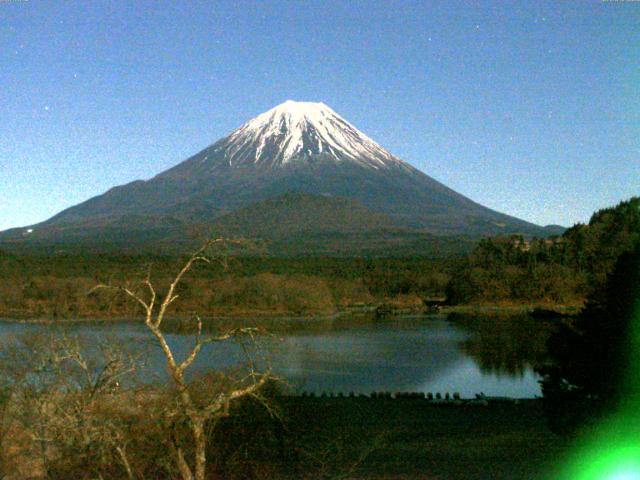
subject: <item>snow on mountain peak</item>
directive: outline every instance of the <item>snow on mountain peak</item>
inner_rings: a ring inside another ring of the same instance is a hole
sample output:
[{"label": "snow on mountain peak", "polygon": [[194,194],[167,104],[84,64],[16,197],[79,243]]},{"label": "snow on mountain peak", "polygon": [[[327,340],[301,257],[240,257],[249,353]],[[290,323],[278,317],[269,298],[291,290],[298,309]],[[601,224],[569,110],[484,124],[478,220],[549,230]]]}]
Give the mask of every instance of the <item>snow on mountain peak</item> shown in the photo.
[{"label": "snow on mountain peak", "polygon": [[312,161],[319,158],[332,160],[337,162],[350,161],[376,169],[390,165],[403,163],[341,117],[324,103],[300,102],[288,100],[283,103],[257,116],[230,134],[224,141],[225,156],[230,166],[241,166],[251,164],[265,164],[272,167],[299,161]]}]

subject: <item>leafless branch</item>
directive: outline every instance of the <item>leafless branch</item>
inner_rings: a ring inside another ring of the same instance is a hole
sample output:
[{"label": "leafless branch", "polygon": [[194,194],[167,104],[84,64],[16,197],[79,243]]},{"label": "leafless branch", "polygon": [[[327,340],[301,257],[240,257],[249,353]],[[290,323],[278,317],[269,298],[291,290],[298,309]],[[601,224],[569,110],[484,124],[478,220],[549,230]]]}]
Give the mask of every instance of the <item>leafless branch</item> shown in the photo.
[{"label": "leafless branch", "polygon": [[[268,380],[272,378],[270,367],[264,373],[258,373],[254,359],[242,339],[247,338],[252,345],[256,344],[257,328],[241,328],[229,330],[218,335],[203,335],[203,323],[200,317],[195,314],[196,331],[193,345],[183,360],[177,361],[162,329],[162,325],[169,307],[179,298],[178,287],[183,279],[196,263],[208,263],[216,260],[226,272],[229,268],[229,257],[228,253],[230,245],[244,245],[245,241],[216,238],[207,241],[187,259],[169,285],[165,294],[159,297],[152,282],[150,269],[141,284],[148,290],[146,296],[127,286],[114,287],[102,284],[95,286],[92,291],[105,288],[120,291],[137,302],[143,309],[145,313],[144,323],[159,345],[165,357],[167,371],[176,389],[176,410],[166,412],[168,416],[174,418],[171,422],[175,426],[175,417],[186,419],[192,435],[194,451],[194,464],[193,469],[189,464],[179,442],[173,439],[169,442],[169,448],[173,454],[176,466],[183,480],[204,480],[206,465],[206,435],[205,426],[207,422],[216,420],[228,414],[231,402],[245,396],[252,396],[265,403],[258,393]],[[194,400],[185,376],[186,370],[193,365],[205,344],[225,341],[239,338],[248,363],[248,375],[238,381],[230,391],[222,392],[203,402]],[[108,382],[116,382],[116,376],[109,374],[108,379],[102,376],[107,374],[110,365],[106,365],[103,371],[98,374],[94,382],[95,389],[107,388]],[[117,451],[131,479],[132,474],[127,467],[124,449]],[[212,255],[208,252],[214,246],[218,249],[218,253]]]}]

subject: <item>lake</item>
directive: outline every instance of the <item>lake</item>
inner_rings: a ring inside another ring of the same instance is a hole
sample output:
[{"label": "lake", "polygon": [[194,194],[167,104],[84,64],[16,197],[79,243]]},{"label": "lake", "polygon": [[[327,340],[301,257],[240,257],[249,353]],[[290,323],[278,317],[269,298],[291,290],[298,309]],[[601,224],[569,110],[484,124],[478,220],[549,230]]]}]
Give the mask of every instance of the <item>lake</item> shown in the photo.
[{"label": "lake", "polygon": [[[295,332],[260,337],[256,345],[248,345],[259,362],[271,364],[273,371],[285,381],[286,388],[293,392],[338,393],[370,393],[374,391],[396,391],[458,393],[467,399],[481,392],[491,396],[507,396],[517,398],[530,398],[540,395],[540,387],[532,365],[544,358],[544,347],[548,331],[540,321],[524,316],[501,318],[469,317],[458,315],[452,320],[442,315],[421,315],[417,316],[398,316],[383,320],[357,321],[352,324],[347,320],[332,328],[312,329],[298,328]],[[4,339],[27,332],[59,330],[82,336],[90,345],[107,337],[135,350],[144,349],[146,361],[144,372],[145,381],[161,381],[165,378],[163,357],[158,347],[148,341],[149,335],[142,323],[126,322],[103,324],[76,324],[60,327],[0,321],[0,334]],[[226,342],[206,345],[193,368],[196,373],[212,368],[232,369],[246,359],[240,345]],[[178,358],[183,358],[194,341],[190,335],[171,334],[168,339]],[[315,320],[298,320],[302,324]]]}]

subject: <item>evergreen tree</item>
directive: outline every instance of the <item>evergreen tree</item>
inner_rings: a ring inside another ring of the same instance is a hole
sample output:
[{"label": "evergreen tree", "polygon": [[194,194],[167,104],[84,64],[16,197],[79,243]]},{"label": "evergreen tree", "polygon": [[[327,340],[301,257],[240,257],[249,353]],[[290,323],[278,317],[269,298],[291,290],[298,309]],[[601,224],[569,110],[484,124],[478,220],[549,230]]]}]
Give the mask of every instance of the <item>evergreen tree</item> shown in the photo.
[{"label": "evergreen tree", "polygon": [[621,255],[603,287],[592,292],[585,307],[573,324],[564,324],[549,339],[549,354],[553,363],[538,370],[543,376],[541,384],[551,429],[561,432],[570,431],[584,423],[598,418],[603,414],[612,412],[619,407],[624,398],[637,396],[637,381],[628,373],[640,356],[637,333],[640,326],[636,325],[640,300],[640,241],[634,249]]}]

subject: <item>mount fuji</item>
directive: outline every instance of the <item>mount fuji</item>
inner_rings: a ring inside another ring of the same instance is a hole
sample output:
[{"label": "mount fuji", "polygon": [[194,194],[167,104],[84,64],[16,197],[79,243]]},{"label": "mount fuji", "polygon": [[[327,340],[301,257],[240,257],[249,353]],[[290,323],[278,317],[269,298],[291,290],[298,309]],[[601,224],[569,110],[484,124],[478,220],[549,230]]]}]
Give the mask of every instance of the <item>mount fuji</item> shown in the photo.
[{"label": "mount fuji", "polygon": [[543,236],[559,232],[557,228],[543,227],[491,210],[454,191],[391,154],[323,103],[287,101],[249,121],[225,137],[186,160],[146,181],[140,180],[120,186],[63,211],[43,223],[0,233],[0,245],[89,245],[98,249],[110,247],[120,249],[179,245],[185,231],[195,226],[205,226],[219,233],[259,237],[280,245],[301,241],[312,251],[330,254],[340,238],[355,238],[351,245],[382,238],[413,238],[452,235],[481,236],[512,233]]}]

